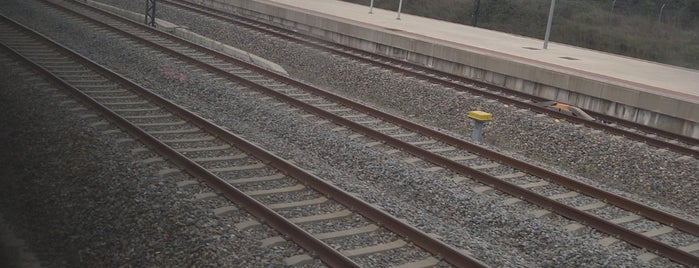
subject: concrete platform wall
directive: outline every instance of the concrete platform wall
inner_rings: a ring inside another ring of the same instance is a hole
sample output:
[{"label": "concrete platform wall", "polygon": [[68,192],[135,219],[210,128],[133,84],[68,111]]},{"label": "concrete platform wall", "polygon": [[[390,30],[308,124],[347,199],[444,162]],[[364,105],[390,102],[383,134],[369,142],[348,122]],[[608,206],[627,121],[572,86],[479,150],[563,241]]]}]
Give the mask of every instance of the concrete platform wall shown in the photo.
[{"label": "concrete platform wall", "polygon": [[241,0],[190,0],[201,4],[284,26],[299,32],[352,47],[409,61],[431,67],[435,69],[502,86],[537,96],[570,104],[586,109],[610,115],[688,136],[699,138],[699,104],[679,99],[660,96],[649,90],[621,84],[610,81],[600,81],[583,74],[551,69],[534,63],[519,61],[514,58],[474,48],[469,50],[438,40],[424,40],[397,30],[377,27],[359,22],[349,22],[342,19],[309,14],[264,2]]}]

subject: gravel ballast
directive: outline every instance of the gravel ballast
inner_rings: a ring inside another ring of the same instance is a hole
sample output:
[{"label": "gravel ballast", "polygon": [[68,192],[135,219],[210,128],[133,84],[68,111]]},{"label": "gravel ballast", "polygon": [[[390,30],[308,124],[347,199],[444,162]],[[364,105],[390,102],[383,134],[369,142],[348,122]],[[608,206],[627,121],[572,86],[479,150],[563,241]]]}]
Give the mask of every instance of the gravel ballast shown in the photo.
[{"label": "gravel ballast", "polygon": [[[355,62],[270,38],[212,20],[197,20],[197,16],[172,10],[165,6],[162,11],[163,18],[188,27],[201,34],[265,57],[280,64],[294,76],[333,91],[401,115],[406,118],[469,137],[473,123],[465,117],[469,110],[484,110],[492,113],[495,119],[485,129],[484,143],[506,151],[521,155],[590,179],[606,187],[622,190],[687,213],[699,218],[699,183],[699,159],[681,159],[680,155],[607,134],[546,117],[538,117],[530,112],[523,112],[514,107],[466,95],[389,72],[369,69]],[[104,0],[108,3],[137,11],[140,7],[138,1],[127,2]]]},{"label": "gravel ballast", "polygon": [[[333,126],[315,125],[293,113],[271,106],[272,102],[259,100],[259,96],[245,94],[202,76],[201,72],[186,68],[178,62],[131,47],[124,42],[109,36],[85,31],[81,26],[60,18],[52,12],[46,12],[32,1],[6,1],[13,3],[3,11],[53,37],[93,59],[108,66],[182,105],[261,144],[265,147],[316,172],[322,177],[333,180],[337,185],[383,207],[390,213],[406,219],[423,230],[438,234],[448,243],[471,251],[476,257],[493,266],[644,266],[634,259],[643,251],[623,244],[608,248],[596,244],[596,239],[601,238],[599,233],[587,230],[580,233],[569,233],[561,228],[568,221],[557,217],[537,219],[522,213],[521,207],[502,205],[500,201],[508,197],[498,194],[478,195],[463,185],[454,184],[442,175],[423,171],[373,149],[352,141],[343,134],[329,131]],[[313,82],[339,88],[332,80],[340,80],[340,72],[347,76],[364,75],[362,79],[346,79],[337,83],[362,82],[377,79],[378,83],[365,86],[371,89],[377,85],[386,86],[386,97],[395,100],[395,84],[401,85],[402,78],[382,73],[372,73],[348,62],[256,36],[247,36],[246,45],[230,42],[259,55],[265,55],[282,64],[295,75],[314,76]],[[255,260],[252,249],[245,249],[256,242],[246,241],[244,236],[238,240],[242,245],[228,239],[228,252],[215,248],[208,252],[220,259],[235,258],[224,254],[234,252],[239,259]],[[189,17],[191,29],[204,32],[201,28],[219,29],[219,35],[226,39],[241,34],[229,32],[233,28],[220,28],[213,22]],[[182,239],[178,245],[155,244],[174,251],[188,243],[202,243],[207,240],[190,236],[190,240]],[[180,23],[170,16],[182,15],[162,6],[158,9],[165,18]],[[140,12],[142,1],[106,1],[130,6]],[[425,109],[441,101],[434,95],[434,99],[424,98],[425,103],[413,109]],[[417,90],[406,85],[423,86],[407,80],[404,94],[416,96]],[[371,102],[372,93],[356,90],[357,96]],[[172,70],[185,75],[186,81],[171,78]],[[389,109],[405,112],[400,105],[386,103]],[[204,256],[194,254],[189,261],[202,261]],[[143,244],[139,241],[129,241],[124,247]],[[669,265],[665,260],[648,266]],[[145,250],[136,247],[134,254],[142,254]],[[539,125],[547,120],[531,118]],[[425,119],[427,115],[414,114],[416,118]],[[25,18],[28,13],[33,15],[31,21]],[[488,128],[504,127],[495,123]],[[282,54],[289,59],[281,61]],[[355,85],[347,89],[360,89]]]},{"label": "gravel ballast", "polygon": [[[35,254],[43,267],[249,267],[280,266],[281,260],[290,253],[281,251],[286,247],[258,248],[258,240],[231,227],[237,222],[214,217],[209,206],[198,200],[193,200],[193,195],[176,186],[177,178],[172,176],[159,176],[158,171],[171,166],[164,164],[141,165],[140,161],[154,155],[147,153],[132,154],[131,149],[138,147],[137,143],[115,143],[116,139],[125,138],[125,134],[102,134],[105,126],[93,127],[96,117],[84,118],[88,111],[71,111],[79,106],[57,90],[25,80],[34,76],[27,71],[2,65],[3,71],[0,75],[0,112],[3,116],[0,122],[0,176],[3,185],[0,189],[0,212],[8,229],[17,236],[23,238],[26,250]],[[0,267],[27,267],[23,259],[14,260],[11,255],[0,258]],[[15,249],[7,248],[4,254],[13,254]],[[267,228],[259,231],[270,235]],[[0,240],[0,245],[11,242]]]}]

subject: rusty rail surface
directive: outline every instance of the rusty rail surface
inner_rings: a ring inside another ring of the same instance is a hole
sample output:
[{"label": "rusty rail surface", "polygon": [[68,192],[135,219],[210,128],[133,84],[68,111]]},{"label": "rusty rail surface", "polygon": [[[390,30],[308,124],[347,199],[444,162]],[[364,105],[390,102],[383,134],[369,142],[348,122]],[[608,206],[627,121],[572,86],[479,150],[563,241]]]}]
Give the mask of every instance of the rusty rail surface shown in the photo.
[{"label": "rusty rail surface", "polygon": [[[548,198],[521,187],[498,179],[494,177],[386,135],[374,130],[295,99],[259,84],[215,67],[199,62],[166,48],[158,48],[172,55],[186,60],[251,88],[259,90],[302,109],[319,115],[338,124],[348,126],[354,130],[420,157],[435,164],[448,168],[470,177],[487,185],[491,185],[504,192],[526,200],[563,216],[585,224],[635,245],[657,253],[675,261],[689,266],[699,261],[698,257],[632,231],[586,212],[577,210],[560,202]],[[694,235],[699,234],[699,225],[690,221],[582,183],[536,166],[517,160],[476,145],[447,135],[362,105],[347,99],[313,87],[296,80],[292,79],[193,44],[145,26],[139,26],[146,30],[167,38],[171,41],[176,41],[232,62],[278,81],[307,90],[338,102],[342,105],[362,111],[374,116],[423,134],[427,133],[444,142],[478,153],[487,158],[491,158],[539,177],[599,199],[604,200],[614,205],[628,210]],[[150,46],[158,47],[158,45],[134,36]]]},{"label": "rusty rail surface", "polygon": [[[408,239],[418,246],[457,267],[487,267],[487,265],[474,258],[463,254],[455,248],[440,241],[361,200],[343,190],[332,185],[262,148],[257,146],[174,103],[173,103],[88,59],[32,30],[24,28],[25,31],[29,31],[43,42],[49,43],[96,72],[105,76],[174,114],[227,142],[267,164],[298,180],[338,202],[351,208],[359,214],[372,220],[389,230]],[[136,138],[187,171],[191,175],[201,179],[228,198],[238,203],[253,215],[261,219],[267,224],[289,237],[303,248],[315,254],[331,267],[358,267],[358,265],[338,251],[326,244],[264,205],[157,139],[142,130],[84,93],[57,77],[41,66],[28,60],[33,68],[41,73],[53,82],[67,88],[71,93]],[[12,49],[2,45],[18,57],[23,57]]]},{"label": "rusty rail surface", "polygon": [[[382,55],[376,54],[309,36],[299,37],[301,34],[273,25],[232,14],[182,0],[162,0],[164,3],[233,23],[286,39],[292,39],[307,46],[335,53],[356,60],[377,65],[396,72],[407,74],[416,78],[484,97],[551,116],[555,118],[562,119],[613,134],[622,136],[661,148],[666,148],[675,152],[699,158],[699,150],[693,150],[690,146],[699,146],[699,139],[686,136],[651,127],[630,121],[591,111],[585,111],[603,121],[615,123],[619,125],[649,133],[672,140],[679,141],[689,145],[689,147],[654,138],[648,136],[612,126],[603,122],[591,121],[538,106],[534,103],[550,100],[541,97],[452,74]],[[255,25],[261,24],[275,29],[275,32]],[[465,86],[451,81],[458,81],[475,85],[473,86]],[[525,102],[506,96],[508,95],[532,101]],[[479,90],[474,87],[482,87],[488,90]],[[336,49],[332,47],[339,47],[342,49]]]}]

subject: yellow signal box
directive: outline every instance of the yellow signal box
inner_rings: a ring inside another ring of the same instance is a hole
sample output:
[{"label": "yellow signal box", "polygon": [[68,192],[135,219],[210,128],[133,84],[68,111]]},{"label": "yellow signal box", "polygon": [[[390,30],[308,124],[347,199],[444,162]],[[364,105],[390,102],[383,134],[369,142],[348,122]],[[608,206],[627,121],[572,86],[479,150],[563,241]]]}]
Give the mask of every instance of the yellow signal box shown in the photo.
[{"label": "yellow signal box", "polygon": [[469,117],[476,120],[481,121],[491,121],[492,119],[492,114],[486,112],[480,111],[469,111],[468,116]]}]

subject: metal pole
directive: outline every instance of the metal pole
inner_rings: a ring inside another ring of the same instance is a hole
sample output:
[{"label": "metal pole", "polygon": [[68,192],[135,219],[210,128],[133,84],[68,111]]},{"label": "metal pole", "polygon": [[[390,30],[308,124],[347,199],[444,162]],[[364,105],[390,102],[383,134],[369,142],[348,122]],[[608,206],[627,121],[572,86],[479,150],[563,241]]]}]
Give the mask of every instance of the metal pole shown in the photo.
[{"label": "metal pole", "polygon": [[479,13],[480,4],[480,0],[475,0],[474,6],[472,14],[472,26],[476,27],[477,25],[477,21]]},{"label": "metal pole", "polygon": [[403,0],[400,0],[399,2],[398,13],[397,20],[400,20],[400,16],[402,7],[402,4]]},{"label": "metal pole", "polygon": [[610,23],[611,23],[613,18],[613,14],[615,6],[617,0],[613,0],[613,1],[610,13]]},{"label": "metal pole", "polygon": [[152,0],[152,20],[151,25],[152,27],[156,27],[156,24],[157,26],[155,19],[156,21],[156,0]]},{"label": "metal pole", "polygon": [[144,24],[148,25],[149,21],[150,4],[150,0],[146,0],[146,7],[145,11]]},{"label": "metal pole", "polygon": [[664,3],[661,7],[658,17],[658,23],[662,23],[662,13],[667,3]]},{"label": "metal pole", "polygon": [[472,136],[472,141],[476,142],[480,142],[481,140],[484,123],[483,121],[475,120],[474,119],[475,123],[474,130],[473,129]]},{"label": "metal pole", "polygon": [[555,7],[555,1],[557,0],[552,0],[551,2],[550,11],[549,13],[547,25],[543,49],[547,49],[549,40],[552,23],[553,15]]},{"label": "metal pole", "polygon": [[370,7],[369,14],[373,14],[373,6],[374,0],[371,0],[370,3]]},{"label": "metal pole", "polygon": [[145,24],[150,26],[152,27],[156,27],[155,19],[156,9],[156,0],[146,0],[146,9],[145,20]]}]

